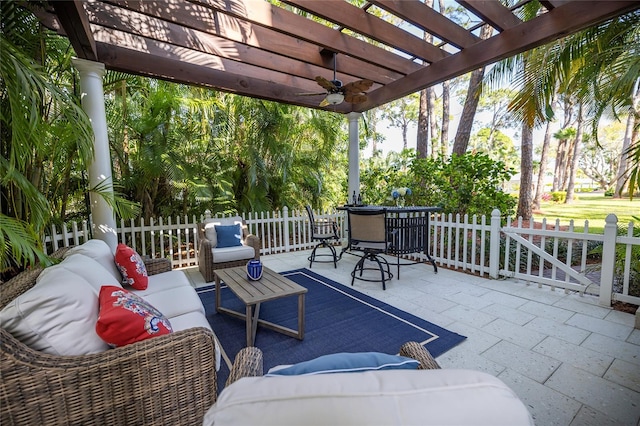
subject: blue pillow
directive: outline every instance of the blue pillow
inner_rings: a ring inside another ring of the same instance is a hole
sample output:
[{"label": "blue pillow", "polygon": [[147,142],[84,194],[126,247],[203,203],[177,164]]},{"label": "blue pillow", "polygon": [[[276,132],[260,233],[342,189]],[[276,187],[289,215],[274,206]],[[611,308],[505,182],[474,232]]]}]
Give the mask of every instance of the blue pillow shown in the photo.
[{"label": "blue pillow", "polygon": [[217,243],[216,247],[220,248],[227,247],[241,246],[242,229],[240,224],[236,224],[234,225],[225,226],[221,225],[215,225],[215,228],[217,236]]},{"label": "blue pillow", "polygon": [[357,372],[376,370],[417,369],[420,364],[417,360],[411,358],[375,352],[363,352],[361,353],[339,353],[321,356],[312,360],[306,361],[283,368],[269,371],[265,376],[309,375],[330,373]]}]

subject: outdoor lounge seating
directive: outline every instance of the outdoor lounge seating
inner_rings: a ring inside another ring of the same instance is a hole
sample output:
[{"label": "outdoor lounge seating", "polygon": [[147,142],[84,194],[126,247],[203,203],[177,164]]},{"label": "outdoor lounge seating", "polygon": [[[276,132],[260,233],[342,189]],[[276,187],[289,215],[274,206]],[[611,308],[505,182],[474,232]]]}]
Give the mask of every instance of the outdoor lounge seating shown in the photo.
[{"label": "outdoor lounge seating", "polygon": [[[245,265],[250,260],[260,258],[260,239],[256,236],[249,233],[245,221],[239,216],[207,219],[204,223],[198,223],[198,236],[199,240],[198,261],[199,269],[206,282],[211,282],[215,279],[213,270]],[[218,233],[222,230],[227,231],[236,226],[240,226],[240,231],[232,230],[231,241],[226,238],[219,238]]]},{"label": "outdoor lounge seating", "polygon": [[[390,270],[390,266],[387,260],[381,255],[387,253],[391,244],[387,227],[387,220],[386,209],[348,209],[349,237],[349,250],[362,251],[363,255],[356,265],[351,273],[352,278],[351,285],[353,285],[355,279],[366,281],[378,282],[382,282],[383,291],[386,289],[386,281],[391,279],[393,275]],[[380,273],[380,277],[374,276],[370,274],[362,276],[367,271],[376,271]],[[375,262],[376,267],[369,264]]]},{"label": "outdoor lounge seating", "polygon": [[[273,372],[262,377],[248,377],[236,381],[222,391],[218,400],[205,415],[203,425],[237,425],[254,424],[283,426],[307,424],[330,425],[461,425],[533,425],[532,418],[526,407],[509,387],[496,377],[479,371],[455,369],[441,369],[425,348],[416,342],[407,342],[400,348],[400,355],[419,361],[420,365],[406,363],[408,369],[387,369],[388,365],[369,366],[361,371],[353,372],[334,372],[329,365],[324,365],[328,371],[295,375],[270,376]],[[333,360],[349,355],[351,359],[369,354],[334,354]]]},{"label": "outdoor lounge seating", "polygon": [[[65,258],[60,264],[45,268],[36,265],[0,286],[0,425],[19,424],[47,425],[64,424],[105,424],[192,425],[201,423],[204,413],[217,399],[217,372],[219,361],[215,337],[207,320],[200,300],[183,271],[172,271],[168,259],[146,259],[145,264],[149,280],[147,290],[126,289],[148,302],[170,320],[173,332],[112,348],[97,335],[99,292],[106,285],[118,287],[122,278],[116,267],[109,247],[101,240],[90,240],[83,245],[59,250],[53,257]],[[253,349],[248,348],[240,353],[233,367],[228,383],[243,375],[261,374]]]},{"label": "outdoor lounge seating", "polygon": [[[334,263],[334,268],[337,268],[337,262],[339,259],[334,244],[340,240],[338,226],[334,220],[316,220],[311,206],[307,205],[305,207],[309,218],[311,229],[311,241],[318,241],[318,243],[313,249],[308,259],[310,263],[309,267],[311,268],[314,261],[317,262]],[[328,248],[331,253],[324,253],[318,254],[317,251],[318,248]],[[329,257],[332,259],[322,260],[317,260],[318,257]]]}]

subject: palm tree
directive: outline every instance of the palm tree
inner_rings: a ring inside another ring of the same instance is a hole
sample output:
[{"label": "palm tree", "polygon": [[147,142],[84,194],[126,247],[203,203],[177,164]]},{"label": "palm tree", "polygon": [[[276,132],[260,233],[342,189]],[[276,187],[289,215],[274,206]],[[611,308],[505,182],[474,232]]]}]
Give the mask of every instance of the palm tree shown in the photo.
[{"label": "palm tree", "polygon": [[0,128],[2,156],[0,160],[0,271],[3,279],[33,263],[36,258],[47,261],[41,246],[45,229],[55,218],[54,205],[58,204],[58,211],[64,217],[66,202],[63,197],[67,194],[72,165],[75,161],[86,164],[93,158],[91,126],[73,90],[73,78],[69,65],[71,51],[69,45],[49,31],[43,30],[33,15],[13,1],[4,1],[0,6],[1,15],[0,54]]}]

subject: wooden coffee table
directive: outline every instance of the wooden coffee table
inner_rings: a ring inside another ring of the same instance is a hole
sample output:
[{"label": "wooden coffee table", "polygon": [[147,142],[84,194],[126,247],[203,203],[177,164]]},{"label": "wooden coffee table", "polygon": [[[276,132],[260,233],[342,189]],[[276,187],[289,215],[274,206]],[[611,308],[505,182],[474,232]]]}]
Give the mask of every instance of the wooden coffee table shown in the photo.
[{"label": "wooden coffee table", "polygon": [[[257,281],[252,281],[247,278],[246,268],[244,266],[214,270],[215,280],[215,302],[216,312],[228,314],[238,318],[245,319],[246,323],[247,346],[254,346],[255,337],[258,324],[265,327],[300,340],[304,339],[305,305],[305,294],[308,290],[283,276],[265,267],[261,279]],[[293,295],[298,295],[298,331],[259,318],[260,307],[261,303]],[[245,314],[221,306],[221,280],[225,283],[230,289],[246,306]]]}]

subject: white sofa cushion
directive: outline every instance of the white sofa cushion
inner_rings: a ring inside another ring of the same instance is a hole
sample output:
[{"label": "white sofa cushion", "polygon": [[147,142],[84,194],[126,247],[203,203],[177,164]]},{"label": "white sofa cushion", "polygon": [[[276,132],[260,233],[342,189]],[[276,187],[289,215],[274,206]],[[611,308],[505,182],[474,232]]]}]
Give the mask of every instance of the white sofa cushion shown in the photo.
[{"label": "white sofa cushion", "polygon": [[215,225],[225,225],[225,226],[237,224],[243,224],[241,216],[232,216],[234,217],[206,219],[204,227],[205,233],[206,238],[211,241],[213,247],[215,248],[217,244],[217,236],[215,228]]},{"label": "white sofa cushion", "polygon": [[470,370],[441,369],[435,370],[397,370],[303,376],[257,377],[242,378],[222,391],[217,401],[205,415],[203,425],[243,425],[250,424],[273,425],[415,425],[534,425],[527,409],[511,389],[498,379],[488,374]]},{"label": "white sofa cushion", "polygon": [[205,311],[201,301],[196,292],[192,287],[176,287],[178,288],[168,289],[163,291],[147,294],[143,292],[131,289],[129,291],[141,297],[165,315],[170,318],[189,312],[198,312],[205,316]]},{"label": "white sofa cushion", "polygon": [[112,251],[107,243],[98,239],[91,239],[82,244],[72,248],[65,254],[65,258],[77,253],[83,254],[97,261],[110,272],[113,277],[120,283],[122,280],[122,276],[115,263],[115,251]]},{"label": "white sofa cushion", "polygon": [[254,248],[250,246],[243,245],[241,246],[218,248],[213,248],[212,251],[213,259],[213,263],[218,263],[241,260],[244,259],[253,259],[255,256],[255,252]]},{"label": "white sofa cushion", "polygon": [[96,333],[95,326],[99,312],[98,299],[94,287],[83,278],[59,265],[46,269],[41,273],[36,284],[30,289],[6,305],[0,312],[0,325],[12,334],[15,338],[33,349],[55,355],[82,355],[102,352],[110,348]]},{"label": "white sofa cushion", "polygon": [[183,287],[193,288],[187,276],[183,271],[177,270],[173,270],[151,275],[149,276],[148,285],[145,290],[134,290],[130,289],[140,296],[145,297],[150,294],[176,288]]},{"label": "white sofa cushion", "polygon": [[[98,296],[102,286],[106,285],[122,287],[121,283],[101,264],[93,258],[80,253],[76,253],[67,257],[56,267],[61,267],[84,278],[96,291],[96,297]],[[38,279],[39,280],[43,275],[42,273]]]}]

